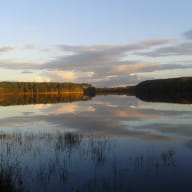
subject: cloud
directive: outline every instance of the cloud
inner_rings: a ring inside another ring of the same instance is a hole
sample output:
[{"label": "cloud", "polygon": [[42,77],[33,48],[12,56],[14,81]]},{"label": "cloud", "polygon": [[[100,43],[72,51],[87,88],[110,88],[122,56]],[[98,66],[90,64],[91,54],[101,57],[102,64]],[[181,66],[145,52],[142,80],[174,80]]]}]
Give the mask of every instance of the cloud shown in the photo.
[{"label": "cloud", "polygon": [[134,50],[150,48],[154,46],[157,46],[169,44],[177,42],[177,40],[175,39],[163,39],[159,40],[155,40],[143,41],[137,43],[124,45],[105,45],[87,46],[78,46],[62,45],[58,45],[59,48],[65,51],[82,53],[83,52],[103,52],[103,51],[108,52],[119,53],[129,51],[134,51]]},{"label": "cloud", "polygon": [[192,72],[192,68],[189,64],[189,66],[182,65],[178,65],[174,64],[176,65],[171,65],[169,69],[166,64],[164,69],[163,67],[161,70],[157,70],[149,72],[141,72],[137,73],[138,77],[142,78],[141,79],[145,78],[146,79],[156,79],[169,78],[167,77],[171,78],[175,78],[183,76],[191,76]]},{"label": "cloud", "polygon": [[[122,45],[107,45],[85,46],[77,46],[59,45],[58,48],[65,53],[68,52],[73,53],[69,55],[65,55],[58,57],[56,57],[49,61],[37,67],[44,70],[46,69],[50,71],[75,71],[79,74],[83,72],[89,73],[89,76],[94,73],[94,76],[91,75],[92,79],[87,79],[86,75],[81,76],[77,75],[81,81],[88,80],[94,82],[106,81],[107,82],[112,79],[108,77],[115,75],[115,70],[110,70],[117,66],[127,65],[127,72],[129,69],[131,73],[136,71],[133,69],[138,69],[138,68],[147,70],[147,62],[145,68],[143,64],[138,64],[139,61],[131,61],[133,60],[125,61],[121,61],[122,57],[123,57],[131,53],[132,51],[137,50],[147,49],[156,46],[164,45],[177,42],[173,39],[166,39],[164,40],[156,40],[139,42],[134,44]],[[151,68],[151,63],[149,63],[149,64]],[[115,77],[118,78],[120,77]]]},{"label": "cloud", "polygon": [[80,78],[88,79],[91,78],[94,74],[94,72],[84,72],[78,71],[80,72],[76,71],[45,71],[41,73],[42,76],[46,76],[50,78],[51,78],[52,81],[65,81],[69,82],[67,81],[76,82],[77,80],[77,83]]},{"label": "cloud", "polygon": [[119,65],[114,67],[112,71],[113,73],[118,74],[128,74],[132,75],[133,73],[147,70],[148,71],[156,69],[159,65],[160,64],[154,63],[134,63],[131,65]]},{"label": "cloud", "polygon": [[137,74],[139,72],[145,73],[146,72],[152,72],[160,70],[180,69],[192,68],[191,67],[190,65],[171,64],[164,64],[156,63],[144,62],[140,62],[138,63],[134,63],[131,65],[121,65],[115,66],[112,70],[113,73],[118,74],[127,74],[131,76],[133,76]]},{"label": "cloud", "polygon": [[26,70],[24,70],[20,73],[27,74],[29,74],[34,73],[34,72]]},{"label": "cloud", "polygon": [[179,44],[171,46],[170,46],[159,48],[153,51],[143,52],[136,52],[133,54],[138,55],[152,57],[161,57],[174,56],[191,55],[192,55],[192,42],[186,42]]},{"label": "cloud", "polygon": [[77,78],[77,74],[75,72],[71,71],[52,71],[50,72],[51,71],[42,73],[42,75],[47,76],[48,76],[52,79],[63,81],[75,81]]},{"label": "cloud", "polygon": [[37,70],[41,68],[40,65],[41,67],[42,63],[36,62],[30,62],[22,60],[10,59],[3,59],[5,60],[0,60],[0,67],[13,70],[27,70],[25,69],[30,70]]},{"label": "cloud", "polygon": [[[11,62],[1,61],[0,62],[1,67],[16,69],[34,69],[57,70],[78,70],[85,71],[89,72],[94,70],[89,70],[91,69],[98,70],[96,69],[106,67],[111,67],[115,65],[122,64],[121,58],[128,52],[135,51],[133,50],[138,50],[150,48],[156,46],[173,43],[177,40],[169,39],[159,40],[145,41],[133,44],[123,45],[108,45],[86,46],[75,46],[59,45],[60,49],[64,52],[62,56],[57,56],[49,61],[36,65],[30,64],[30,62],[22,62],[24,63],[19,62],[17,63],[14,61]],[[66,55],[66,51],[73,52],[73,55]],[[126,61],[126,64],[133,63],[133,61]],[[27,45],[30,46],[32,45]]]},{"label": "cloud", "polygon": [[[16,69],[26,71],[35,71],[44,78],[48,78],[52,81],[63,81],[84,82],[91,83],[96,86],[114,86],[126,84],[136,84],[139,80],[136,72],[150,72],[162,68],[166,69],[167,68],[178,67],[180,66],[166,65],[162,66],[160,63],[148,61],[143,58],[140,60],[133,55],[134,51],[142,51],[150,49],[161,46],[166,46],[177,43],[177,40],[173,39],[162,39],[160,40],[143,41],[138,43],[119,45],[98,45],[92,46],[58,45],[55,50],[59,52],[59,54],[54,55],[47,57],[47,61],[43,62],[29,62],[22,60],[0,60],[0,67],[8,69]],[[35,45],[31,44],[27,44],[25,47],[29,49],[34,47]],[[131,60],[130,55],[132,58]]]},{"label": "cloud", "polygon": [[191,30],[184,32],[183,35],[186,39],[192,39],[192,30]]},{"label": "cloud", "polygon": [[77,76],[75,72],[71,71],[58,71],[60,72],[56,72],[56,74],[57,76],[63,78],[61,79],[66,80],[73,81],[77,79]]},{"label": "cloud", "polygon": [[14,46],[3,46],[5,47],[0,47],[0,54],[4,53],[9,52],[16,49],[16,47]]},{"label": "cloud", "polygon": [[24,49],[34,49],[35,47],[35,43],[32,42],[27,44],[24,46]]},{"label": "cloud", "polygon": [[[52,80],[50,78],[38,76],[34,76],[36,77],[30,79],[26,79],[25,81],[30,82],[49,82]],[[22,82],[23,82],[23,80],[19,81]]]}]

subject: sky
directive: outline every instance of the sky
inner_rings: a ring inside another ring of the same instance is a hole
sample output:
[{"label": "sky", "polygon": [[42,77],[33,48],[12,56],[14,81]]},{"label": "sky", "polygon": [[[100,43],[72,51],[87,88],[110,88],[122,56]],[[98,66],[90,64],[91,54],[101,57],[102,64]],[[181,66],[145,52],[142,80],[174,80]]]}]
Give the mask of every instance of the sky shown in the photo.
[{"label": "sky", "polygon": [[191,76],[192,72],[192,24],[191,22],[192,14],[191,10],[192,4],[191,0],[116,0],[6,0],[2,0],[0,8],[0,32],[1,36],[0,45],[0,81],[29,81],[38,82],[47,81],[89,83],[99,87],[120,86],[136,84],[147,79],[179,77],[182,76]]}]

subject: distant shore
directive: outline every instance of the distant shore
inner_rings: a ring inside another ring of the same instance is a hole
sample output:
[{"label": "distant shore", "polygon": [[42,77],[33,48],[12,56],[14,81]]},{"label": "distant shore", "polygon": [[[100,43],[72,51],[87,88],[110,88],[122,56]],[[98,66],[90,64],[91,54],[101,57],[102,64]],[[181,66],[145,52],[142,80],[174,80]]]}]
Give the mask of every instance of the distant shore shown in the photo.
[{"label": "distant shore", "polygon": [[181,77],[179,78],[160,79],[154,80],[150,80],[144,81],[134,86],[119,87],[111,88],[102,88],[88,87],[86,91],[84,92],[87,94],[94,95],[99,95],[104,94],[102,95],[115,94],[120,94],[134,96],[144,101],[153,102],[167,102],[176,103],[191,104],[192,102],[192,77]]},{"label": "distant shore", "polygon": [[[156,102],[162,102],[185,103],[192,103],[192,77],[181,77],[179,78],[160,79],[154,80],[150,80],[144,81],[134,86],[117,87],[107,88],[102,88],[94,87],[90,84],[84,83],[65,83],[51,82],[49,83],[45,82],[41,83],[29,82],[0,82],[0,96],[11,96],[9,95],[16,96],[29,96],[25,98],[33,98],[45,95],[50,95],[50,97],[64,97],[63,95],[69,95],[67,97],[71,97],[70,95],[81,95],[81,99],[83,98],[82,96],[94,97],[96,95],[107,95],[111,94],[136,96],[138,98],[145,101]],[[26,97],[22,97],[23,99]]]},{"label": "distant shore", "polygon": [[136,85],[135,92],[136,97],[137,97],[142,100],[146,101],[155,102],[170,102],[174,103],[191,104],[192,102],[192,77],[181,77],[179,78],[161,79],[144,81]]}]

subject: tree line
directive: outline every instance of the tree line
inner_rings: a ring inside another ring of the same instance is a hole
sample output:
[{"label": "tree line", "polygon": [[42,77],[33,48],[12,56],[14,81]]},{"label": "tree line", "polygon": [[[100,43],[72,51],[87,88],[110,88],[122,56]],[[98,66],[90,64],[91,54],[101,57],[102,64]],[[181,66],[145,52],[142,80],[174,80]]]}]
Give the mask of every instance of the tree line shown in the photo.
[{"label": "tree line", "polygon": [[92,85],[85,83],[77,84],[79,83],[74,83],[66,82],[68,83],[52,82],[0,82],[0,93],[28,93],[32,94],[45,93],[53,93],[60,94],[66,92],[83,92],[83,90]]}]

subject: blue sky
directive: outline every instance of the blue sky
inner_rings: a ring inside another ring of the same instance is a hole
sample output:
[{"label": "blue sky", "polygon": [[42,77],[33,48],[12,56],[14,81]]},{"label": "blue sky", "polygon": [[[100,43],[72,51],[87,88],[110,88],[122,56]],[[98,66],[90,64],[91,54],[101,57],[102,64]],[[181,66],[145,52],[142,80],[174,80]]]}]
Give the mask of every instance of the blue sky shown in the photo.
[{"label": "blue sky", "polygon": [[1,20],[0,25],[1,32],[0,51],[0,80],[17,81],[61,81],[88,82],[98,86],[113,86],[130,84],[134,84],[146,79],[174,77],[187,75],[188,76],[192,74],[191,62],[192,58],[192,25],[191,21],[192,15],[191,9],[192,5],[192,1],[188,0],[177,1],[169,0],[106,0],[33,0],[8,0],[1,2],[0,15]]}]

